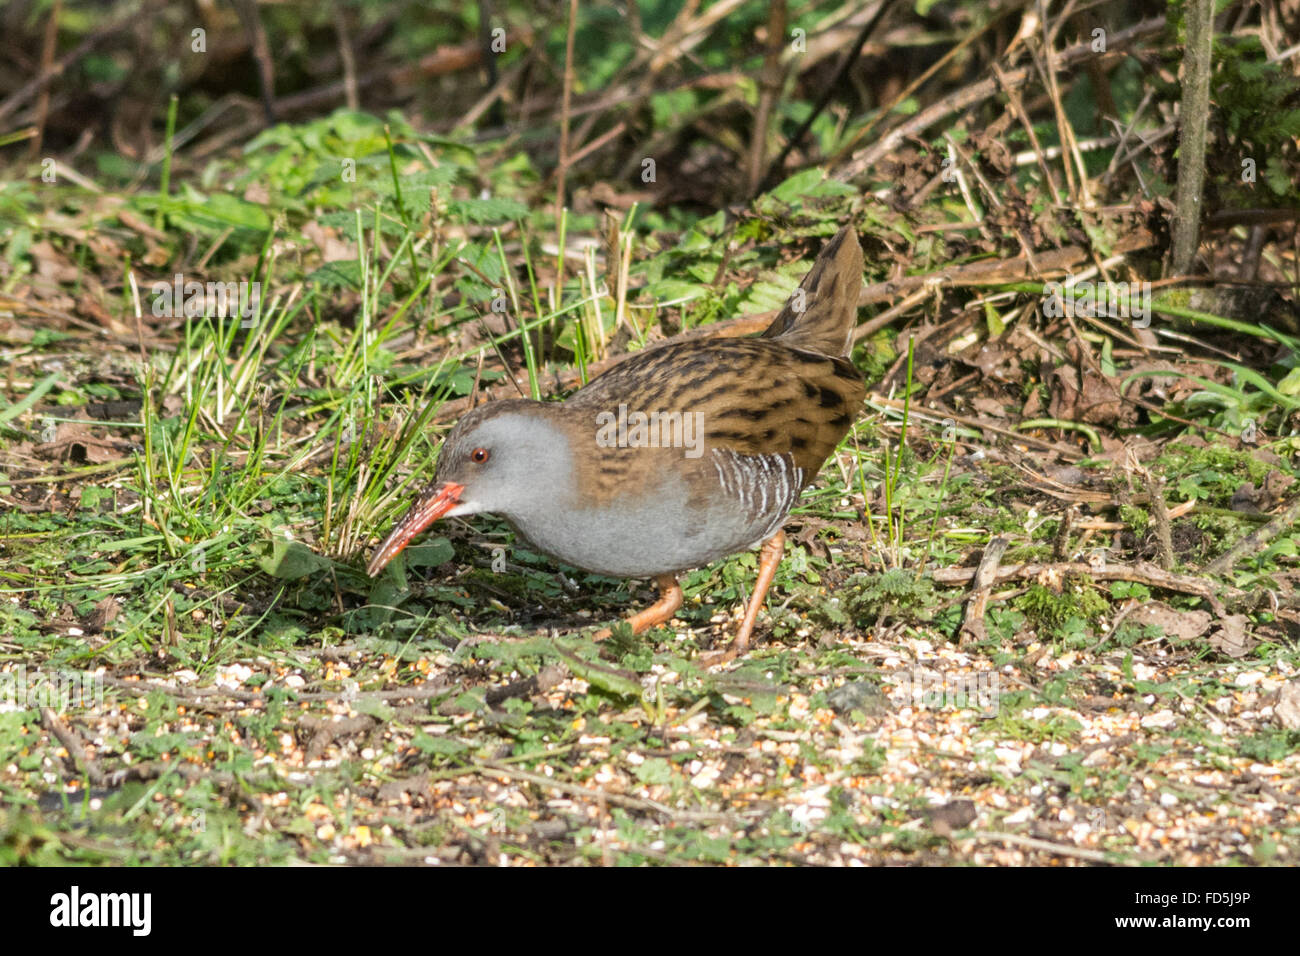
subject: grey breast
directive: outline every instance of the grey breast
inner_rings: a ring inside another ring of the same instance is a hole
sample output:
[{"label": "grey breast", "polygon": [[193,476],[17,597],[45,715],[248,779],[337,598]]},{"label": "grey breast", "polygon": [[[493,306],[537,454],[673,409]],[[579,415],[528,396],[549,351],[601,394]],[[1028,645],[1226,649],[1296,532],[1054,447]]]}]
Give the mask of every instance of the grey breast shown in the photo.
[{"label": "grey breast", "polygon": [[766,540],[780,528],[792,506],[797,502],[803,483],[803,472],[788,454],[749,456],[716,447],[698,461],[704,481],[691,482],[671,470],[651,495],[639,494],[613,497],[601,506],[582,507],[564,514],[563,509],[512,517],[512,522],[522,535],[555,558],[585,570],[617,577],[648,577],[702,566]]}]

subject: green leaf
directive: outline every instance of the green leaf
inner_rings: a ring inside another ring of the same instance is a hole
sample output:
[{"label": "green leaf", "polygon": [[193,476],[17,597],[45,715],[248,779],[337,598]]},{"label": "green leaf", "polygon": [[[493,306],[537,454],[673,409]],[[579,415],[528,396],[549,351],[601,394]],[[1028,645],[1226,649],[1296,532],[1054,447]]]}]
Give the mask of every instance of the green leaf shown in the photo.
[{"label": "green leaf", "polygon": [[507,221],[526,217],[529,209],[523,204],[513,199],[497,198],[458,200],[448,202],[448,216],[454,220],[462,220],[479,223]]},{"label": "green leaf", "polygon": [[6,422],[31,408],[55,383],[59,377],[59,373],[51,373],[35,385],[21,401],[6,407],[0,413],[0,423]]},{"label": "green leaf", "polygon": [[428,567],[436,567],[450,561],[454,555],[453,547],[448,539],[440,537],[426,541],[420,545],[407,547],[404,553],[407,568]]},{"label": "green leaf", "polygon": [[636,778],[642,783],[650,785],[659,784],[668,784],[672,778],[672,768],[666,759],[658,757],[650,757],[634,770]]},{"label": "green leaf", "polygon": [[770,193],[771,197],[787,203],[794,203],[802,200],[817,187],[821,184],[825,176],[824,172],[819,168],[814,167],[795,174],[774,188]]},{"label": "green leaf", "polygon": [[273,538],[271,544],[271,553],[258,558],[258,564],[268,575],[285,580],[295,580],[331,568],[331,562],[326,558],[317,554],[301,543],[282,538]]},{"label": "green leaf", "polygon": [[443,736],[436,737],[420,731],[412,739],[412,744],[422,752],[448,756],[454,756],[467,751],[469,747],[457,739]]},{"label": "green leaf", "polygon": [[555,641],[555,646],[559,655],[574,674],[594,687],[616,696],[640,698],[642,691],[640,682],[613,668],[584,659]]},{"label": "green leaf", "polygon": [[186,192],[185,212],[196,219],[216,220],[220,224],[251,229],[263,233],[271,227],[271,219],[264,207],[244,200],[228,193],[216,192],[205,196],[187,185]]},{"label": "green leaf", "polygon": [[355,260],[337,260],[325,264],[312,272],[306,277],[308,282],[316,284],[326,289],[335,288],[347,288],[360,291],[361,285],[361,271],[359,262]]},{"label": "green leaf", "polygon": [[700,297],[708,293],[707,286],[672,278],[665,278],[644,287],[647,293],[661,303],[668,302],[686,302]]},{"label": "green leaf", "polygon": [[352,703],[352,708],[359,713],[371,716],[383,722],[391,722],[396,715],[396,710],[382,701],[366,698],[361,698]]},{"label": "green leaf", "polygon": [[83,487],[79,504],[82,510],[97,510],[101,502],[107,501],[111,502],[114,496],[114,491],[110,488],[105,488],[88,484]]},{"label": "green leaf", "polygon": [[1294,396],[1300,393],[1300,368],[1294,368],[1276,384],[1278,392],[1287,396]]}]

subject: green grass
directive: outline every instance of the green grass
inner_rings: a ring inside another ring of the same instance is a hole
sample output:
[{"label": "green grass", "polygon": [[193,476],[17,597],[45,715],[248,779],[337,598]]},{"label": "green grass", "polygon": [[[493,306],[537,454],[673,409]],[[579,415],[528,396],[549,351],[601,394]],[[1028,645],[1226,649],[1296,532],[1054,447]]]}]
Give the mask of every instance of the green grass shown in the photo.
[{"label": "green grass", "polygon": [[[813,176],[780,193],[781,217],[698,219],[672,234],[631,210],[616,229],[617,262],[565,248],[567,239],[597,231],[594,216],[553,219],[524,189],[538,174],[507,146],[450,144],[352,113],[297,127],[275,127],[249,146],[244,165],[216,168],[221,185],[268,182],[267,208],[185,180],[124,198],[178,237],[194,234],[217,274],[259,280],[268,291],[251,323],[179,316],[145,355],[99,354],[89,338],[44,336],[25,346],[0,409],[0,440],[9,454],[0,492],[28,503],[0,514],[0,665],[95,674],[102,697],[59,718],[95,750],[69,756],[38,706],[0,709],[0,859],[7,863],[277,864],[291,861],[527,863],[986,862],[976,831],[1042,827],[1061,845],[1074,845],[1063,810],[1098,827],[1094,847],[1120,862],[1237,862],[1219,839],[1230,831],[1261,860],[1294,863],[1300,830],[1285,814],[1262,819],[1243,773],[1294,780],[1295,734],[1264,723],[1257,671],[1271,687],[1300,668],[1295,639],[1266,642],[1238,662],[1131,627],[1099,643],[1099,622],[1150,591],[1115,581],[1076,599],[1038,583],[992,602],[981,646],[953,644],[966,589],[937,586],[929,571],[964,564],[996,534],[1011,537],[1006,563],[1051,559],[1060,506],[1010,463],[997,442],[928,410],[909,366],[902,406],[877,396],[799,506],[755,649],[729,671],[704,670],[698,655],[725,642],[754,579],[755,555],[741,554],[683,577],[686,602],[673,626],[597,646],[589,632],[643,602],[646,587],[558,569],[489,517],[445,525],[372,582],[362,571],[367,551],[430,476],[452,403],[484,383],[512,395],[502,364],[536,397],[576,387],[606,355],[641,348],[657,334],[774,306],[807,266],[778,259],[777,247],[798,239],[811,249],[848,213],[845,197]],[[1258,524],[1228,507],[1239,484],[1295,470],[1244,451],[1169,445],[1151,467],[1168,480],[1170,504],[1188,497],[1218,507],[1212,531],[1220,545]],[[18,455],[88,401],[136,401],[138,413],[83,424],[115,442],[83,463]],[[916,707],[893,689],[924,669],[954,681],[976,672],[1004,679],[994,714],[958,706]],[[1122,821],[1158,819],[1164,789],[1208,820],[1225,805],[1232,823],[1196,823],[1173,852]],[[928,822],[940,794],[976,800],[978,823],[943,835]],[[888,699],[878,713],[833,710],[832,691],[867,679]],[[1246,375],[1233,408],[1272,423],[1285,404]],[[1295,534],[1265,560],[1236,570],[1242,589],[1293,568]],[[1105,511],[1131,533],[1130,557],[1147,542],[1146,511],[1124,504]],[[1226,421],[1222,387],[1180,409],[1213,428]],[[45,198],[17,184],[0,195],[39,226]],[[354,260],[321,261],[307,226],[355,247]],[[877,379],[895,360],[888,334],[858,357]],[[358,157],[359,182],[340,181],[328,164],[334,154]],[[1137,740],[1089,762],[1100,733]],[[108,271],[92,247],[72,245],[87,270]],[[1194,783],[1197,773],[1228,775],[1217,790]],[[91,202],[71,188],[59,198],[72,210]],[[116,315],[134,315],[128,281]],[[148,288],[134,248],[136,287]],[[1172,722],[1142,723],[1167,708]]]}]

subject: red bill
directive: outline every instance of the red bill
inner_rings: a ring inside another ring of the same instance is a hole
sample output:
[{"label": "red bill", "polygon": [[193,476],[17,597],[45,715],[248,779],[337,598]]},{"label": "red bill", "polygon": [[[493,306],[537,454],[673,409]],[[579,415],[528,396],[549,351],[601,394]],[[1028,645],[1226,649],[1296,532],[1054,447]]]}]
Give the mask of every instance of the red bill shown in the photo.
[{"label": "red bill", "polygon": [[464,491],[464,485],[448,481],[439,487],[436,491],[421,498],[398,523],[377,550],[367,566],[368,575],[373,577],[404,549],[416,535],[457,506]]}]

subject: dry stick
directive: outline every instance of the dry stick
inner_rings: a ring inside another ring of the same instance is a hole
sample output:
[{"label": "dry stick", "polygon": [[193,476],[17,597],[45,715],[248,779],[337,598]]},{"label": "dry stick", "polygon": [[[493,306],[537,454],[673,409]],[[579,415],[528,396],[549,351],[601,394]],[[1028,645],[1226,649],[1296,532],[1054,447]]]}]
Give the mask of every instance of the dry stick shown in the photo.
[{"label": "dry stick", "polygon": [[1187,0],[1186,11],[1185,75],[1180,113],[1181,126],[1174,220],[1172,227],[1172,269],[1175,274],[1187,274],[1192,270],[1199,242],[1199,228],[1205,172],[1205,153],[1210,111],[1210,93],[1213,26],[1213,0]]},{"label": "dry stick", "polygon": [[276,119],[274,70],[269,43],[264,25],[258,12],[256,0],[233,0],[236,11],[249,38],[253,58],[256,66],[266,123],[274,123]]},{"label": "dry stick", "polygon": [[[603,92],[607,97],[611,90],[639,99],[651,91],[660,68],[655,65],[660,59],[654,53],[655,41],[641,31],[638,16],[635,22],[629,23],[636,52],[632,59],[622,65],[608,81]],[[675,43],[677,37],[684,34],[677,26],[692,16],[698,0],[686,4],[664,31],[660,40],[660,46]],[[572,111],[574,118],[586,112],[586,118],[579,127],[576,134],[577,139],[586,140],[603,111],[599,109],[586,111],[580,108]],[[624,76],[639,75],[643,76],[635,92],[629,93],[630,84],[623,83]],[[643,72],[643,67],[652,56],[654,60]],[[629,6],[629,18],[635,9],[635,3]]]},{"label": "dry stick", "polygon": [[[1060,69],[1054,44],[1056,31],[1048,29],[1045,0],[1040,0],[1040,23],[1044,34],[1042,52],[1044,62],[1039,63],[1038,56],[1034,57],[1044,81],[1044,86],[1053,108],[1062,149],[1062,165],[1066,178],[1066,190],[1073,199],[1082,190],[1084,207],[1088,204],[1085,170],[1077,180],[1068,153],[1079,159],[1074,134],[1061,98],[1057,75]],[[1058,27],[1069,17],[1074,0],[1067,0],[1066,6],[1058,20]],[[1030,45],[1031,55],[1035,52]]]},{"label": "dry stick", "polygon": [[[1018,87],[1025,85],[1033,75],[1032,69],[1027,67],[1005,73],[1000,79],[990,78],[979,81],[932,105],[892,130],[847,165],[838,175],[845,179],[851,179],[870,169],[909,137],[918,135],[949,116],[995,95],[1003,83]],[[1141,22],[1108,38],[1108,52],[1115,53],[1122,51],[1128,46],[1163,30],[1165,25],[1165,17],[1156,17]],[[1059,56],[1059,64],[1065,68],[1095,55],[1089,41],[1064,50]]]},{"label": "dry stick", "polygon": [[608,143],[626,130],[626,122],[620,121],[613,127],[594,140],[587,143],[568,158],[565,168],[575,165],[583,159]]},{"label": "dry stick", "polygon": [[[107,685],[142,696],[150,691],[158,691],[174,698],[195,702],[210,700],[247,703],[265,702],[269,699],[263,693],[215,687],[201,688],[172,687],[143,681],[129,681],[106,674],[103,679]],[[419,685],[405,688],[361,692],[346,690],[331,692],[292,692],[295,702],[335,701],[349,703],[358,701],[421,700],[439,696],[451,690],[452,685],[440,679],[423,682]]]},{"label": "dry stick", "polygon": [[497,81],[456,123],[452,130],[471,129],[481,116],[485,113],[502,97],[506,90],[510,89],[526,69],[532,66],[540,48],[534,46],[529,48],[527,53],[499,77]]},{"label": "dry stick", "polygon": [[1070,536],[1078,517],[1078,505],[1073,502],[1063,511],[1053,543],[1053,559],[1059,561],[1067,559]]},{"label": "dry stick", "polygon": [[1092,850],[1053,843],[1048,841],[1015,833],[992,831],[981,831],[972,834],[973,838],[985,841],[997,841],[1024,848],[1052,854],[1076,858],[1090,862],[1099,863],[1111,862],[1111,857],[1103,851]]},{"label": "dry stick", "polygon": [[[40,76],[51,72],[56,44],[59,18],[61,13],[62,0],[54,0],[46,26],[40,64]],[[36,103],[35,114],[32,124],[35,129],[35,134],[30,145],[30,156],[34,161],[40,154],[45,126],[48,116],[50,97],[50,89],[48,84],[41,89]]]},{"label": "dry stick", "polygon": [[767,25],[768,37],[768,48],[759,77],[760,90],[752,137],[748,174],[748,191],[751,196],[756,194],[761,179],[772,110],[782,85],[783,72],[781,59],[786,23],[786,0],[773,0]]},{"label": "dry stick", "polygon": [[[746,822],[746,818],[740,815],[701,811],[678,810],[651,799],[606,792],[605,799],[613,805],[659,814],[680,822],[721,823],[732,825]],[[599,799],[598,792],[592,789],[510,767],[497,762],[485,762],[464,769],[463,774],[476,773],[486,776],[498,774],[540,787],[552,789],[571,796],[594,800]]]},{"label": "dry stick", "polygon": [[[398,86],[413,84],[429,77],[447,75],[479,64],[484,58],[478,40],[459,45],[439,47],[416,62],[382,67],[359,75],[355,80],[359,91],[381,82],[386,82]],[[280,117],[319,109],[336,101],[346,94],[344,81],[338,80],[298,93],[276,99],[274,103],[276,114]],[[521,33],[521,42],[530,45],[533,33],[525,28]]]},{"label": "dry stick", "polygon": [[[855,345],[891,323],[897,318],[907,313],[915,306],[934,296],[934,290],[927,288],[920,288],[890,308],[857,327],[853,334],[853,341]],[[865,291],[870,294],[871,286]]]},{"label": "dry stick", "polygon": [[1300,217],[1300,209],[1227,209],[1212,213],[1207,218],[1205,224],[1207,230],[1228,229],[1238,225],[1254,226],[1297,221]]},{"label": "dry stick", "polygon": [[[1059,578],[1069,574],[1085,576],[1101,581],[1128,581],[1196,596],[1208,601],[1216,614],[1222,617],[1227,616],[1224,600],[1235,604],[1246,604],[1255,600],[1257,594],[1228,586],[1218,586],[1204,578],[1168,572],[1144,561],[1129,565],[1109,562],[1097,568],[1086,562],[1050,562],[998,568],[997,582],[1034,579],[1044,574]],[[977,568],[948,568],[932,571],[932,578],[936,583],[946,585],[963,585],[974,578]],[[1300,594],[1279,595],[1279,603],[1284,606],[1300,606]]]},{"label": "dry stick", "polygon": [[899,92],[892,101],[877,110],[874,116],[860,129],[852,134],[829,159],[827,166],[832,169],[837,168],[858,142],[871,133],[881,121],[892,113],[935,75],[945,68],[972,43],[1004,20],[1014,8],[1008,7],[991,15],[989,20],[969,33]]},{"label": "dry stick", "polygon": [[71,758],[93,785],[102,787],[108,785],[108,778],[98,766],[96,762],[86,754],[86,743],[75,730],[65,724],[50,707],[41,707],[42,717],[47,727],[67,750]]},{"label": "dry stick", "polygon": [[544,667],[535,675],[518,680],[504,686],[489,688],[485,693],[485,702],[488,707],[495,708],[509,699],[521,697],[528,697],[548,692],[569,676],[570,672],[567,666],[556,664],[552,664]]},{"label": "dry stick", "polygon": [[1146,481],[1152,516],[1155,526],[1157,550],[1160,566],[1166,571],[1172,570],[1174,563],[1170,518],[1164,498],[1165,481],[1147,472]]},{"label": "dry stick", "polygon": [[355,65],[346,15],[342,3],[336,0],[332,5],[334,24],[339,54],[344,76],[345,101],[349,109],[354,111],[359,110],[359,99]]},{"label": "dry stick", "polygon": [[809,115],[770,166],[757,192],[768,190],[780,175],[786,160],[794,149],[800,144],[815,120],[825,108],[836,91],[841,88],[850,69],[859,57],[864,44],[893,4],[895,0],[883,0],[873,16],[866,21],[830,83],[824,89]]},{"label": "dry stick", "polygon": [[336,739],[366,732],[372,730],[379,722],[373,717],[365,714],[337,720],[304,716],[297,721],[296,727],[312,734],[312,738],[308,744],[304,760],[307,764],[320,757]]},{"label": "dry stick", "polygon": [[959,629],[959,643],[976,642],[983,641],[987,636],[984,621],[984,616],[1000,563],[1001,559],[1009,544],[1009,538],[1000,536],[990,541],[985,547],[983,556],[975,574],[970,598],[965,611],[963,621]]},{"label": "dry stick", "polygon": [[[632,25],[637,51],[633,58],[623,65],[607,85],[606,93],[593,109],[592,104],[573,110],[574,117],[585,114],[587,118],[579,128],[576,138],[583,140],[589,135],[604,108],[629,102],[643,102],[647,97],[666,91],[654,88],[656,79],[665,68],[678,62],[689,54],[690,49],[703,40],[709,29],[732,12],[740,4],[735,0],[724,0],[715,4],[698,17],[694,16],[700,0],[688,0],[658,41],[642,33],[637,25]],[[625,76],[640,76],[641,80],[633,91],[630,84],[614,87]],[[608,90],[614,90],[615,96],[609,96]],[[732,88],[734,81],[724,88]],[[647,155],[654,151],[646,148]]]},{"label": "dry stick", "polygon": [[[944,419],[986,432],[991,432],[1011,440],[1018,444],[1032,446],[1054,453],[1063,460],[1073,462],[1085,457],[1078,449],[1045,440],[1000,426],[986,419],[964,416],[948,408],[938,406],[934,408],[913,408],[911,414],[912,418],[937,424],[946,424]],[[904,404],[902,400],[887,398],[873,393],[868,396],[869,404],[902,410]]]},{"label": "dry stick", "polygon": [[[920,275],[906,276],[869,286],[859,295],[858,307],[896,298],[931,284],[958,286],[998,285],[1027,278],[1046,278],[1053,273],[1064,274],[1080,263],[1089,260],[1090,251],[1081,246],[1074,245],[1035,254],[1032,263],[1027,255],[1006,259],[984,260]],[[1116,254],[1124,254],[1152,247],[1157,243],[1156,237],[1144,227],[1139,226],[1118,240],[1111,250]]]},{"label": "dry stick", "polygon": [[255,777],[247,776],[237,776],[231,772],[215,770],[208,766],[188,764],[175,759],[169,762],[156,761],[137,764],[117,769],[106,775],[105,786],[118,787],[130,780],[145,781],[159,778],[171,773],[191,782],[201,781],[221,787],[229,787],[239,783],[246,786],[267,785],[289,786],[295,784],[275,773],[269,773]]},{"label": "dry stick", "polygon": [[157,9],[162,7],[163,3],[153,3],[140,10],[133,10],[97,30],[56,62],[47,70],[43,69],[39,74],[0,103],[0,122],[6,118],[65,72],[68,67],[84,57],[106,40],[117,33],[133,29],[138,22],[143,22],[154,15]]},{"label": "dry stick", "polygon": [[1033,125],[1014,86],[1006,82],[1002,71],[995,62],[992,67],[995,76],[1002,88],[1007,100],[1009,110],[1017,119],[1026,133],[1032,150],[1038,161],[1045,180],[1052,195],[1054,204],[1062,206],[1061,194],[1054,175],[1042,148]]},{"label": "dry stick", "polygon": [[1204,569],[1207,574],[1221,575],[1232,569],[1241,558],[1247,554],[1260,552],[1267,543],[1282,532],[1291,530],[1300,515],[1300,498],[1296,498],[1286,509],[1267,524],[1242,538],[1231,548],[1209,563]]},{"label": "dry stick", "polygon": [[563,83],[559,160],[557,170],[557,187],[555,205],[555,220],[558,226],[561,220],[565,201],[565,183],[568,163],[569,129],[572,87],[574,79],[573,65],[575,32],[577,11],[577,0],[570,0],[566,42],[566,53]]},{"label": "dry stick", "polygon": [[[498,85],[499,77],[497,58],[493,49],[494,34],[493,23],[496,15],[492,0],[478,0],[479,24],[479,39],[487,75],[487,87],[492,90]],[[504,112],[500,109],[496,109],[493,116],[489,121],[490,125],[498,126],[504,124]]]}]

